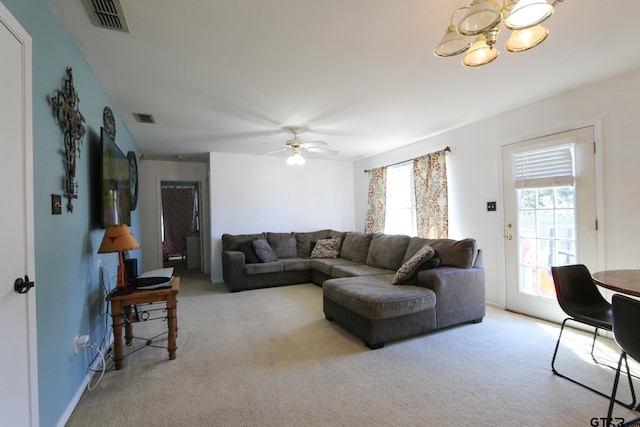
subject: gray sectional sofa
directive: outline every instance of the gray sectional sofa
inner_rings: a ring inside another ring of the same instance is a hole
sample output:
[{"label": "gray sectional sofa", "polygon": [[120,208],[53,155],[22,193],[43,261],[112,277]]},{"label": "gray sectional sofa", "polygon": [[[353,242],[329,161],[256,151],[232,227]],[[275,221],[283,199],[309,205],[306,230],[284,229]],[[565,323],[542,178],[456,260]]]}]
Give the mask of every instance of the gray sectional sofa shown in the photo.
[{"label": "gray sectional sofa", "polygon": [[261,288],[311,282],[323,288],[323,308],[327,320],[335,321],[361,338],[368,347],[373,349],[382,347],[386,342],[466,322],[479,323],[485,315],[485,287],[481,253],[474,240],[430,239],[379,233],[342,232],[327,229],[313,232],[267,233],[236,235],[224,234],[222,258],[224,281],[232,292]]}]

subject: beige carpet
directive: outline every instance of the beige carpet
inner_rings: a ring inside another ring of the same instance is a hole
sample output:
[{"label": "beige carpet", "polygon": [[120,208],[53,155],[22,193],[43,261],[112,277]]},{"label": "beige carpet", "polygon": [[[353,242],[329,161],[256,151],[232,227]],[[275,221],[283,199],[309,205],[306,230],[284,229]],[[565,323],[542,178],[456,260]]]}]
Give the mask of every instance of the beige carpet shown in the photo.
[{"label": "beige carpet", "polygon": [[[440,426],[448,425],[491,426],[590,426],[592,417],[605,417],[609,400],[551,374],[550,363],[559,326],[488,307],[486,320],[476,325],[467,324],[388,344],[383,349],[372,351],[338,325],[324,320],[320,288],[307,284],[229,294],[224,284],[209,285],[206,277],[189,271],[178,272],[182,277],[178,308],[179,329],[177,359],[169,362],[166,349],[140,346],[167,327],[163,320],[135,324],[134,333],[146,339],[136,341],[138,350],[125,358],[125,366],[121,371],[109,370],[94,390],[85,392],[67,425],[72,426]],[[563,348],[556,367],[569,371],[608,392],[612,385],[613,371],[590,363],[588,335],[572,331],[565,337],[573,349]],[[600,345],[599,356],[617,361],[617,349],[610,339],[611,351]],[[637,414],[617,405],[615,415],[626,418]],[[165,345],[165,337],[154,339],[152,345]]]}]

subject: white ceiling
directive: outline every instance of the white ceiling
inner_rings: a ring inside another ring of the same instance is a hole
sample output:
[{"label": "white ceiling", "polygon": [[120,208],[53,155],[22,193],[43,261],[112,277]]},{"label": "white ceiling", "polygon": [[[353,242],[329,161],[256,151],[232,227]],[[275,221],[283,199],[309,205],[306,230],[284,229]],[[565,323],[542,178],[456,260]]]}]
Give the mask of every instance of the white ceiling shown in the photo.
[{"label": "white ceiling", "polygon": [[[331,159],[354,160],[373,155],[543,99],[568,90],[640,67],[640,48],[636,31],[640,1],[567,0],[558,4],[554,15],[544,24],[551,29],[549,38],[536,49],[522,53],[507,53],[503,46],[508,36],[504,26],[498,41],[501,56],[489,65],[472,69],[461,66],[461,57],[437,58],[431,53],[447,27],[453,10],[469,4],[471,0],[121,0],[130,34],[93,26],[81,0],[49,0],[49,3],[85,57],[146,159],[168,159],[180,154],[187,160],[207,152],[224,152],[256,155],[277,149],[290,137],[281,128],[297,124],[310,129],[301,135],[303,141],[322,140],[341,154]],[[138,123],[132,113],[153,114],[157,124]],[[305,157],[324,158],[319,154],[305,153]]]}]

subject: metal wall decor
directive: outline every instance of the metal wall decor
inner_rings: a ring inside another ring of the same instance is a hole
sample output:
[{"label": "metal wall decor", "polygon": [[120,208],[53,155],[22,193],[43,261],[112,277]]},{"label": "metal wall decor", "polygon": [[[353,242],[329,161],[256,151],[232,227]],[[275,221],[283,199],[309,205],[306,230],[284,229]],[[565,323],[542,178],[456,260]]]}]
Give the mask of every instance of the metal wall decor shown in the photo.
[{"label": "metal wall decor", "polygon": [[54,108],[54,114],[59,125],[63,131],[65,152],[65,157],[64,161],[66,177],[64,184],[64,190],[65,194],[68,198],[67,211],[73,212],[72,200],[78,198],[78,184],[75,179],[76,173],[76,161],[80,156],[80,147],[82,143],[82,139],[86,131],[84,124],[85,119],[78,109],[78,105],[80,100],[73,84],[72,70],[69,66],[66,71],[67,77],[64,81],[63,90],[57,90],[57,94],[51,98],[51,102]]},{"label": "metal wall decor", "polygon": [[105,106],[103,110],[103,125],[107,133],[112,140],[115,141],[116,134],[116,130],[115,119],[112,111],[109,106]]}]

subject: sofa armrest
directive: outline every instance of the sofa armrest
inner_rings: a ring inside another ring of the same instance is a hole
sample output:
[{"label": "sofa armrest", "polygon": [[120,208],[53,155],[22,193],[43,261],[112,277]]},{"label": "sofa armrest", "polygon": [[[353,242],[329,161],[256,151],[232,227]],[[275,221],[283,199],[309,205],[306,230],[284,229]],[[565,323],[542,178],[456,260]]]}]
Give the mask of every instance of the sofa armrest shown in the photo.
[{"label": "sofa armrest", "polygon": [[468,321],[479,321],[485,316],[485,290],[484,269],[475,267],[467,269],[446,266],[417,272],[417,285],[431,289],[436,295],[436,309],[439,328]]},{"label": "sofa armrest", "polygon": [[231,291],[243,290],[247,288],[245,269],[245,255],[240,251],[234,250],[222,251],[222,257],[223,277],[224,281],[228,286]]}]

